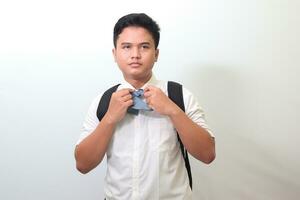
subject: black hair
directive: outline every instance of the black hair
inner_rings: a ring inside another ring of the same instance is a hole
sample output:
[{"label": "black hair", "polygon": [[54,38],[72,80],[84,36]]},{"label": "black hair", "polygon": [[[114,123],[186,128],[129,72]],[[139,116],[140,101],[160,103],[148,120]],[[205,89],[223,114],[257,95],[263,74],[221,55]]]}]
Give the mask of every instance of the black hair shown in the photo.
[{"label": "black hair", "polygon": [[140,27],[145,28],[152,36],[154,40],[155,44],[155,49],[157,49],[159,43],[160,35],[160,29],[158,24],[151,18],[147,15],[143,13],[134,13],[123,16],[119,19],[115,25],[113,35],[114,48],[116,45],[119,34],[121,34],[124,28],[131,26]]}]

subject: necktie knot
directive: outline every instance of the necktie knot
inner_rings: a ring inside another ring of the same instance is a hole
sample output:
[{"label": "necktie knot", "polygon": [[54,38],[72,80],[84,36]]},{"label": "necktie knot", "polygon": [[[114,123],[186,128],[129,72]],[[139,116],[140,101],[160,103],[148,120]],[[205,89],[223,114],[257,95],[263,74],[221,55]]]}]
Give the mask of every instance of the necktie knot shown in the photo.
[{"label": "necktie knot", "polygon": [[144,93],[144,90],[143,89],[139,89],[133,92],[132,93],[133,97],[138,97],[142,98]]},{"label": "necktie knot", "polygon": [[152,110],[147,104],[145,101],[144,96],[144,91],[143,89],[139,89],[137,90],[132,92],[133,105],[130,107],[129,107],[128,111],[129,113],[137,115],[139,110],[141,110],[152,111]]}]

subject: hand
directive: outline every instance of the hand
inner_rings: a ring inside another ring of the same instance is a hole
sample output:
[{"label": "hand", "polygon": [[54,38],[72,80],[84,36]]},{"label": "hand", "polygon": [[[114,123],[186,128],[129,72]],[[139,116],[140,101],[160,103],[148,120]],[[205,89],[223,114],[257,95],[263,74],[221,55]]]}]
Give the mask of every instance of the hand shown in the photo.
[{"label": "hand", "polygon": [[122,89],[113,93],[110,100],[109,107],[107,111],[106,116],[109,120],[112,123],[116,123],[123,119],[127,111],[128,107],[132,105],[133,103],[132,96],[130,92],[134,91],[130,89]]},{"label": "hand", "polygon": [[169,115],[169,116],[173,113],[181,109],[159,88],[154,86],[147,86],[144,90],[144,96],[149,107],[150,107],[154,110],[160,114],[165,115]]}]

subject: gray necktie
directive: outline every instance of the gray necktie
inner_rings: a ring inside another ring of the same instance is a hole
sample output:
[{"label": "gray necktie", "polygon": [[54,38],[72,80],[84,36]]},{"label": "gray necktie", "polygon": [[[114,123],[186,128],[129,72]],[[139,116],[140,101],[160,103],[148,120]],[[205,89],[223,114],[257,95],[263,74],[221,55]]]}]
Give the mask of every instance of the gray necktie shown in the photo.
[{"label": "gray necktie", "polygon": [[128,110],[127,112],[131,114],[138,115],[139,110],[141,110],[152,111],[152,110],[147,104],[144,100],[144,92],[142,88],[131,93],[132,94],[133,104]]}]

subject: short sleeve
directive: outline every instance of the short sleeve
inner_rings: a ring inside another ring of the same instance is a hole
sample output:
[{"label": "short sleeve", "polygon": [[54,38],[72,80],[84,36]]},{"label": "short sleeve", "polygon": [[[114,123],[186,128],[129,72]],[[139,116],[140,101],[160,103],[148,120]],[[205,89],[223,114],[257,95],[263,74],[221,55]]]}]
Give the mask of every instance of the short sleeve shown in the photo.
[{"label": "short sleeve", "polygon": [[212,132],[208,126],[205,119],[205,115],[203,110],[196,99],[192,93],[185,88],[183,86],[183,95],[185,107],[185,111],[188,117],[197,124],[208,131],[213,138],[214,136]]},{"label": "short sleeve", "polygon": [[76,144],[77,145],[90,134],[94,131],[99,123],[99,121],[97,117],[97,110],[100,99],[102,95],[98,95],[91,103],[82,126],[82,130],[79,138]]}]

